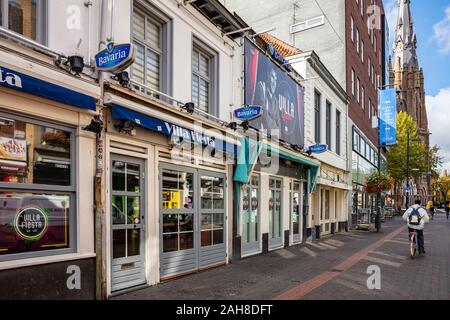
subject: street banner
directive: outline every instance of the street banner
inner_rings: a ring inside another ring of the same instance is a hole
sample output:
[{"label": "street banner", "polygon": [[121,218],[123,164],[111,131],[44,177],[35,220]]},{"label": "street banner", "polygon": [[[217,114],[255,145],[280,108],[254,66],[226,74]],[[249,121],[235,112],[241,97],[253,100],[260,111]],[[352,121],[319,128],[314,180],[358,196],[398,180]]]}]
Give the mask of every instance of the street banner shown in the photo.
[{"label": "street banner", "polygon": [[273,137],[278,137],[278,139],[293,145],[304,147],[304,89],[286,72],[277,65],[265,54],[248,40],[246,38],[245,43],[245,105],[258,106],[262,107],[262,116],[254,120],[250,121],[250,125],[257,129],[265,131]]},{"label": "street banner", "polygon": [[387,89],[380,92],[380,125],[379,129],[380,139],[380,144],[385,146],[394,145],[397,143],[397,138],[396,136],[397,132],[396,117],[397,113],[396,106],[396,93],[395,89]]}]

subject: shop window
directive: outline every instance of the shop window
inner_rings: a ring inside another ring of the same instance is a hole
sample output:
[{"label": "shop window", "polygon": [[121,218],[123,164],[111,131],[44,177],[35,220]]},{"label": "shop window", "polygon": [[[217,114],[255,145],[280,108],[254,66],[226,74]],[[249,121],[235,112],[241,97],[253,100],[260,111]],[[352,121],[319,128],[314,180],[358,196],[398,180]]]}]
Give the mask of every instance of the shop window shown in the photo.
[{"label": "shop window", "polygon": [[33,257],[44,254],[44,251],[63,253],[74,251],[74,235],[71,229],[74,225],[75,213],[75,196],[73,156],[73,130],[18,117],[1,114],[0,120],[0,256],[7,256],[20,253],[22,258]]},{"label": "shop window", "polygon": [[20,34],[30,39],[43,43],[45,39],[44,29],[46,16],[45,12],[46,0],[0,0],[0,25],[5,28]]},{"label": "shop window", "polygon": [[162,200],[162,205],[163,209],[194,209],[194,174],[192,173],[181,172],[168,170],[164,170],[163,173]]},{"label": "shop window", "polygon": [[202,176],[201,179],[201,205],[202,209],[224,209],[224,195],[225,191],[224,186],[224,179],[216,177],[206,177]]},{"label": "shop window", "polygon": [[201,215],[201,243],[202,247],[215,245],[224,243],[224,226],[225,228],[224,219],[224,213],[208,213]]}]

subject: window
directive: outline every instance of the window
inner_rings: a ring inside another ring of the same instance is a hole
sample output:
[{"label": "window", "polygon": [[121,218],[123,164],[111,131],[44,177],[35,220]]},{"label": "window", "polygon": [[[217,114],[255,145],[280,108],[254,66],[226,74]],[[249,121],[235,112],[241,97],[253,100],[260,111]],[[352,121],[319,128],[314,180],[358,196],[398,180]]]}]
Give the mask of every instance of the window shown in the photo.
[{"label": "window", "polygon": [[339,155],[341,155],[341,114],[337,109],[336,111],[336,153]]},{"label": "window", "polygon": [[33,257],[52,254],[74,252],[75,248],[75,186],[74,157],[75,145],[73,141],[74,130],[8,114],[0,114],[0,260]]},{"label": "window", "polygon": [[362,85],[361,92],[361,106],[364,111],[365,108],[365,89]]},{"label": "window", "polygon": [[368,106],[369,110],[368,115],[369,113],[369,119],[371,119],[372,115],[372,103],[370,98],[369,97]]},{"label": "window", "polygon": [[204,45],[194,43],[192,53],[192,82],[191,86],[192,102],[201,110],[207,113],[215,114],[214,94],[215,82],[214,84],[215,64],[216,59],[214,53],[203,46]]},{"label": "window", "polygon": [[351,19],[351,31],[350,29],[351,35],[351,39],[353,43],[354,41],[355,33],[354,24],[354,20],[352,16]]},{"label": "window", "polygon": [[361,42],[361,61],[364,62],[364,43],[362,39]]},{"label": "window", "polygon": [[351,85],[352,95],[355,96],[355,72],[352,68],[352,72]]},{"label": "window", "polygon": [[319,144],[321,141],[321,125],[320,127],[321,119],[321,94],[317,91],[315,91],[315,142]]},{"label": "window", "polygon": [[[169,46],[170,42],[168,38],[170,29],[169,20],[161,14],[157,16],[151,15],[136,5],[133,9],[132,34],[132,41],[136,48],[136,58],[131,68],[131,76],[134,81],[155,90],[168,93],[169,91],[169,76],[170,72],[169,67]],[[140,91],[144,91],[141,87]]]},{"label": "window", "polygon": [[5,28],[20,34],[26,37],[41,43],[45,43],[45,19],[46,17],[45,12],[46,0],[0,0],[0,25]]},{"label": "window", "polygon": [[358,133],[357,133],[355,129],[353,132],[353,150],[358,151],[359,153],[360,147],[360,137]]},{"label": "window", "polygon": [[361,79],[357,78],[356,89],[356,94],[357,102],[360,103],[360,80]]},{"label": "window", "polygon": [[360,36],[359,31],[356,27],[356,50],[358,53],[359,55],[360,49]]},{"label": "window", "polygon": [[242,204],[242,241],[244,244],[257,242],[259,239],[259,228],[258,224],[259,220],[258,216],[259,214],[259,176],[252,176],[251,181],[247,188],[243,189]]},{"label": "window", "polygon": [[370,56],[368,59],[368,75],[370,79],[371,77],[371,66],[372,64]]},{"label": "window", "polygon": [[326,143],[328,146],[330,151],[332,151],[331,142],[331,102],[330,104],[327,100],[326,105]]}]

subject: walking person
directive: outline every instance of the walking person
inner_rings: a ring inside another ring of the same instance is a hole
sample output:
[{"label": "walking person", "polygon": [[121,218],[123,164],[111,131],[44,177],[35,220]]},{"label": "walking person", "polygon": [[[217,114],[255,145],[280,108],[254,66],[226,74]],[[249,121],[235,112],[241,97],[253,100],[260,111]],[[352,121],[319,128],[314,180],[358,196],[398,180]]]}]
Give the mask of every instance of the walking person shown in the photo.
[{"label": "walking person", "polygon": [[446,201],[445,204],[445,209],[447,220],[449,219],[450,211],[450,201]]},{"label": "walking person", "polygon": [[427,208],[429,211],[431,216],[431,220],[435,219],[434,218],[434,214],[435,210],[434,203],[432,199],[430,199],[427,204]]}]

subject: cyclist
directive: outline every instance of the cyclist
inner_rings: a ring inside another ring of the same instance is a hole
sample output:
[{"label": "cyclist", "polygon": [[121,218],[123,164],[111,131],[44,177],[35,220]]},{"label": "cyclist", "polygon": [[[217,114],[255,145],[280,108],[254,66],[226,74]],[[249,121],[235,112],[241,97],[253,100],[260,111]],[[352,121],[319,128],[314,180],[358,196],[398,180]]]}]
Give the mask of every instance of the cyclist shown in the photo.
[{"label": "cyclist", "polygon": [[417,234],[417,238],[419,246],[419,254],[425,254],[424,244],[424,240],[423,231],[425,223],[429,223],[429,217],[427,211],[421,207],[421,199],[416,199],[415,204],[406,211],[403,216],[403,220],[408,222],[408,228],[410,233],[415,231]]}]

